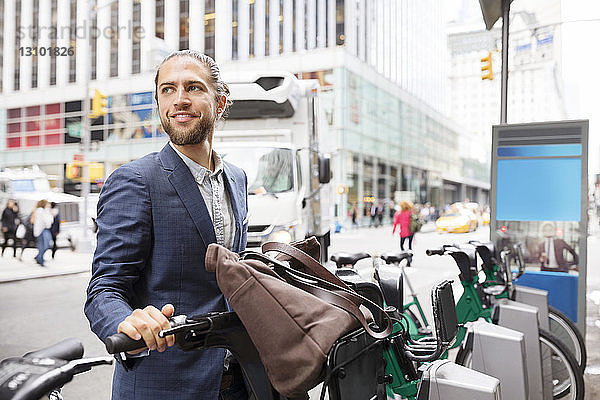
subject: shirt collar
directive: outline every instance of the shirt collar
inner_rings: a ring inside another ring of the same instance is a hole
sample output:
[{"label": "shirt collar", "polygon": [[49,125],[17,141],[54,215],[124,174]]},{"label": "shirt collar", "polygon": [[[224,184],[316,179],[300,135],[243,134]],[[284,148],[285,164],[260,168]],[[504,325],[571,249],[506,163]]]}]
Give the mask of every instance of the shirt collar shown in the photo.
[{"label": "shirt collar", "polygon": [[212,156],[215,166],[214,172],[212,172],[208,169],[204,167],[188,157],[177,149],[172,142],[169,142],[170,145],[180,157],[187,166],[192,174],[194,178],[197,182],[202,183],[204,179],[208,176],[212,176],[216,177],[223,172],[223,162],[221,156],[212,149]]}]

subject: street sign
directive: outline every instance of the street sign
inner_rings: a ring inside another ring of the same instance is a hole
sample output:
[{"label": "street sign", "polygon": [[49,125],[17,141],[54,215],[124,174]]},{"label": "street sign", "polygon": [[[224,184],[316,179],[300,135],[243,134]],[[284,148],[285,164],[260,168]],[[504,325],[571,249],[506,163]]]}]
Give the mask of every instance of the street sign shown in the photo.
[{"label": "street sign", "polygon": [[491,237],[498,249],[521,242],[527,271],[516,283],[549,291],[549,304],[563,312],[575,322],[583,333],[585,329],[587,250],[587,234],[588,182],[587,175],[588,153],[588,120],[579,120],[493,126],[492,135],[491,219],[490,224]]}]

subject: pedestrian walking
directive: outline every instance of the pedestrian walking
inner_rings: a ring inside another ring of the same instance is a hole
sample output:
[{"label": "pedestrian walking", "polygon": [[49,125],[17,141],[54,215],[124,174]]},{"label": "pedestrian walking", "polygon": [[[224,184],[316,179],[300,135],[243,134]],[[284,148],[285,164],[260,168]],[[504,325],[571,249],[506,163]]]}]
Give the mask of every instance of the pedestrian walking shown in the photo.
[{"label": "pedestrian walking", "polygon": [[51,213],[53,216],[53,220],[52,224],[50,228],[50,232],[52,237],[52,249],[51,256],[54,260],[55,254],[57,250],[57,237],[60,231],[60,227],[61,215],[56,203],[51,201]]},{"label": "pedestrian walking", "polygon": [[44,255],[47,250],[51,248],[52,236],[50,230],[53,221],[53,217],[50,210],[50,205],[47,200],[41,200],[36,204],[36,208],[32,212],[30,219],[33,226],[33,233],[36,239],[38,253],[35,258],[36,262],[41,266],[44,266]]},{"label": "pedestrian walking", "polygon": [[1,255],[3,256],[4,252],[10,241],[12,242],[13,252],[13,257],[16,257],[17,242],[16,232],[17,228],[20,223],[19,216],[19,209],[17,204],[13,199],[8,200],[6,208],[3,211],[1,219],[3,237],[4,241],[2,244],[2,250]]},{"label": "pedestrian walking", "polygon": [[402,251],[404,251],[404,243],[408,237],[408,249],[412,251],[412,244],[414,233],[409,231],[411,215],[413,211],[414,207],[410,202],[406,201],[402,201],[400,204],[400,210],[395,213],[394,217],[393,226],[393,230],[392,234],[395,234],[397,228],[399,228],[400,240],[400,246]]},{"label": "pedestrian walking", "polygon": [[382,202],[380,202],[376,210],[376,227],[378,227],[382,226],[383,218],[384,206]]},{"label": "pedestrian walking", "polygon": [[396,211],[396,206],[394,202],[395,201],[390,201],[389,204],[389,211],[388,209],[389,215],[389,217],[392,222]]},{"label": "pedestrian walking", "polygon": [[356,203],[352,205],[351,212],[352,228],[354,229],[358,228],[358,208],[356,204]]},{"label": "pedestrian walking", "polygon": [[370,209],[369,208],[370,222],[369,227],[377,226],[376,225],[376,221],[377,207],[374,202],[373,204],[372,202]]}]

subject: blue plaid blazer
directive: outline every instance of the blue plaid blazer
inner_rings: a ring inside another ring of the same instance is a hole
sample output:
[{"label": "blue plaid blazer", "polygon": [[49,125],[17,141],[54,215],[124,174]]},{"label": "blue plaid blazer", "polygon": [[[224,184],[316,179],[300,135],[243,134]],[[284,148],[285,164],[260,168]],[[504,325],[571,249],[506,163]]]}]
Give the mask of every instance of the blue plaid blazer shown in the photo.
[{"label": "blue plaid blazer", "polygon": [[[214,274],[206,271],[204,263],[207,246],[216,242],[213,224],[197,184],[187,166],[168,143],[159,153],[153,153],[118,168],[108,177],[99,197],[97,245],[92,264],[92,275],[87,292],[85,312],[93,332],[102,340],[117,332],[117,325],[136,308],[152,305],[159,309],[166,303],[174,304],[176,314],[194,315],[226,310],[225,300],[217,285]],[[212,349],[200,352],[184,352],[172,346],[162,353],[155,351],[148,356],[135,360],[129,372],[118,362],[113,379],[113,399],[174,399],[216,400],[219,388],[225,351],[221,349]],[[247,215],[247,186],[245,173],[241,169],[224,162],[225,187],[231,198],[236,226],[233,251],[239,252],[245,249],[247,226],[243,224]]]}]

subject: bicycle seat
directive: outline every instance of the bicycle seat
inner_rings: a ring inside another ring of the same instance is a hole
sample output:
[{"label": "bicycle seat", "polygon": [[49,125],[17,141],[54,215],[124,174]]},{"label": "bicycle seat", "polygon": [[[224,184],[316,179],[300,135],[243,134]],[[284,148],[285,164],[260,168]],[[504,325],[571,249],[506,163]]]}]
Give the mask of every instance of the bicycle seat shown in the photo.
[{"label": "bicycle seat", "polygon": [[364,252],[356,253],[350,253],[340,252],[331,256],[330,260],[334,262],[337,266],[339,268],[350,266],[355,266],[356,262],[362,259],[371,257],[370,255]]},{"label": "bicycle seat", "polygon": [[405,251],[395,252],[388,252],[381,255],[380,258],[386,262],[386,264],[399,264],[401,261],[406,259],[408,261],[408,265],[410,265],[414,253],[410,250]]},{"label": "bicycle seat", "polygon": [[[339,269],[335,271],[335,275],[337,276],[345,283],[359,294],[383,308],[384,298],[380,287],[374,283],[366,280],[355,271],[352,269],[343,268],[345,269]],[[381,311],[369,304],[364,304],[371,312],[377,323],[381,323],[383,319],[383,315],[381,315]]]},{"label": "bicycle seat", "polygon": [[477,269],[477,248],[473,245],[469,243],[463,243],[461,244],[454,244],[453,246],[459,249],[468,256],[470,267],[472,269]]},{"label": "bicycle seat", "polygon": [[483,268],[488,271],[492,270],[495,263],[494,256],[495,250],[494,243],[490,241],[491,242],[484,242],[472,243],[476,248],[477,252],[481,258],[483,263]]},{"label": "bicycle seat", "polygon": [[403,281],[402,270],[393,266],[387,265],[379,265],[375,272],[375,277],[380,286],[387,306],[392,306],[401,312],[403,309]]}]

